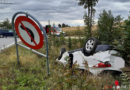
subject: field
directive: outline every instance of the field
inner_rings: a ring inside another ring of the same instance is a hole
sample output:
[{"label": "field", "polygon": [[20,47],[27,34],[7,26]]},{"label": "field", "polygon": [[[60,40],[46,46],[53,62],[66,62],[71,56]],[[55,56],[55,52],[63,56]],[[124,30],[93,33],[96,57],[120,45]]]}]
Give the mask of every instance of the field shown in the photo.
[{"label": "field", "polygon": [[[59,56],[60,48],[64,47],[68,50],[72,50],[78,48],[82,48],[83,44],[84,46],[85,39],[78,38],[80,39],[65,39],[63,36],[59,37],[58,37],[53,36],[49,37],[49,59],[50,65],[49,63],[50,69],[50,74],[48,77],[46,70],[46,60],[45,58],[35,54],[23,48],[19,47],[20,61],[20,65],[17,65],[16,57],[15,46],[12,47],[2,51],[0,54],[0,90],[101,90],[104,88],[112,88],[114,85],[114,81],[117,80],[122,81],[122,79],[128,77],[123,77],[117,76],[119,77],[114,77],[110,74],[108,74],[108,73],[96,76],[92,75],[87,71],[82,72],[84,71],[78,70],[75,68],[78,66],[74,65],[73,64],[73,68],[69,68],[69,66],[68,64],[65,68],[63,65],[56,62],[56,58]],[[41,52],[45,52],[45,48],[43,48],[39,50]],[[125,85],[130,85],[126,82],[127,84]],[[108,89],[111,90],[113,89]]]},{"label": "field", "polygon": [[[74,31],[78,30],[81,31],[85,29],[85,26],[79,26],[75,27],[68,27],[62,28],[64,32],[70,31]],[[97,30],[97,25],[96,25],[92,27],[93,32],[94,31]]]},{"label": "field", "polygon": [[84,32],[85,26],[81,26],[83,27],[66,27],[61,29],[66,33],[67,36],[84,36]]},{"label": "field", "polygon": [[[66,35],[71,36],[84,36],[86,27],[84,26],[79,26],[75,27],[66,27],[61,29],[65,32],[66,32]],[[94,25],[92,28],[92,32],[95,32],[97,29],[97,25]]]}]

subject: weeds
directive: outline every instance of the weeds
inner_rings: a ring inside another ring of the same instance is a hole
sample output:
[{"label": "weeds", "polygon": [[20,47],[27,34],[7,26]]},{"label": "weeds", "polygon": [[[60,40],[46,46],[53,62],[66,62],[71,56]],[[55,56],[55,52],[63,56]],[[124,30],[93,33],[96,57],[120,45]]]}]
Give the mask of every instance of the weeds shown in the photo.
[{"label": "weeds", "polygon": [[[56,58],[59,56],[60,48],[63,47],[69,49],[66,44],[70,42],[71,46],[70,50],[83,47],[82,45],[84,44],[84,40],[80,38],[78,40],[76,39],[71,40],[71,42],[63,37],[50,37],[49,40],[49,59],[50,65],[49,63],[50,69],[50,76],[47,76],[46,69],[46,59],[37,55],[32,53],[32,52],[20,47],[19,46],[19,50],[21,66],[17,66],[16,59],[16,55],[15,48],[14,46],[10,48],[3,51],[0,55],[0,85],[3,90],[102,90],[103,86],[106,85],[111,85],[114,83],[114,79],[110,75],[98,76],[94,76],[90,74],[86,71],[81,70],[77,69],[77,65],[74,64],[71,69],[69,66],[69,63],[66,67],[56,62]],[[42,49],[38,51],[43,51]]]}]

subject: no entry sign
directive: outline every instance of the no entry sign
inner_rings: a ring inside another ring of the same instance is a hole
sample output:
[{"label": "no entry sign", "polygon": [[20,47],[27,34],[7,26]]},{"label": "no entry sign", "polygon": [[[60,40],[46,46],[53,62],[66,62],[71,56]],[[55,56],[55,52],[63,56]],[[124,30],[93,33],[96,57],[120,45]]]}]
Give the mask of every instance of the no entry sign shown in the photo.
[{"label": "no entry sign", "polygon": [[15,23],[15,29],[17,34],[23,43],[27,46],[33,49],[38,49],[42,48],[44,41],[43,43],[44,38],[42,32],[39,27],[34,21],[29,18],[25,16],[20,16],[16,18]]}]

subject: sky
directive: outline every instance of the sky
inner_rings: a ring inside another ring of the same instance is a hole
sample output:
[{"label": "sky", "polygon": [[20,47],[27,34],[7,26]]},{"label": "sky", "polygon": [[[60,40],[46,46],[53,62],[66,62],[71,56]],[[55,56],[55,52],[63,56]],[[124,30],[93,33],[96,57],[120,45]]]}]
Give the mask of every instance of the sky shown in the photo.
[{"label": "sky", "polygon": [[[51,24],[55,23],[56,25],[64,23],[69,25],[72,26],[82,26],[84,25],[83,16],[85,12],[85,8],[84,10],[83,6],[78,6],[78,0],[0,0],[0,21],[5,20],[7,18],[11,19],[14,14],[19,11],[22,11],[30,13],[31,15],[38,19],[43,26],[47,24],[49,19]],[[121,15],[124,19],[128,19],[127,18],[130,13],[130,0],[99,0],[99,1],[95,7],[96,11],[94,19],[96,23],[97,19],[98,21],[99,15],[104,9],[107,10],[111,10],[114,16]],[[14,3],[12,4],[2,4],[3,2],[6,3]]]}]

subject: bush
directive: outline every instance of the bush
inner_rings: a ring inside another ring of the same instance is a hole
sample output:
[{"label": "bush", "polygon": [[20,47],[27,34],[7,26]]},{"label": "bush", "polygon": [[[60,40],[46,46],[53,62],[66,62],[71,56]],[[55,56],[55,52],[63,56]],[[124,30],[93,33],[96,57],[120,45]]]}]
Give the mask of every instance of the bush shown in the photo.
[{"label": "bush", "polygon": [[113,44],[115,45],[117,50],[119,50],[123,58],[125,59],[126,63],[126,64],[130,66],[130,60],[129,62],[130,58],[130,17],[128,17],[128,19],[124,21],[123,30],[121,31],[122,35],[117,35],[121,37],[119,38],[115,40],[114,40]]},{"label": "bush", "polygon": [[122,27],[121,29],[121,24],[122,18],[120,16],[114,17],[111,12],[112,11],[108,11],[108,12],[104,10],[99,16],[98,23],[98,30],[97,34],[99,34],[97,36],[100,41],[104,41],[102,42],[109,44],[107,43],[111,44],[115,39],[119,39],[120,37],[121,31]]}]

